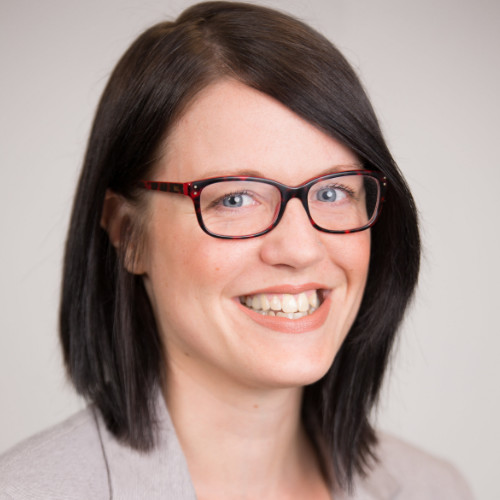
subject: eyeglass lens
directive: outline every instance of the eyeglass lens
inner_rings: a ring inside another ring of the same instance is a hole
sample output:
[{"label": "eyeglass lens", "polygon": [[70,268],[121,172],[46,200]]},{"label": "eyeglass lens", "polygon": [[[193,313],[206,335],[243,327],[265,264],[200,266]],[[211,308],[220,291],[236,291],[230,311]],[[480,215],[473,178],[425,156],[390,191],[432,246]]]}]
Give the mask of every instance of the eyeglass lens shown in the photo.
[{"label": "eyeglass lens", "polygon": [[[263,182],[248,180],[226,180],[205,186],[200,195],[201,216],[208,231],[221,236],[243,236],[255,234],[265,230],[274,223],[279,214],[281,199],[281,193],[277,186]],[[307,199],[310,215],[315,224],[323,229],[331,231],[350,231],[364,227],[375,217],[380,197],[379,183],[376,179],[367,175],[354,174],[319,180],[309,186]]]}]

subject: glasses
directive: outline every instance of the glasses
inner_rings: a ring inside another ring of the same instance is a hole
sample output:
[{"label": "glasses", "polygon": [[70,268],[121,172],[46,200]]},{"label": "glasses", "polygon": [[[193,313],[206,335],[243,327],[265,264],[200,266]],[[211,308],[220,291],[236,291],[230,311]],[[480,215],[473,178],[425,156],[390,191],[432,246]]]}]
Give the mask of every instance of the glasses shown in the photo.
[{"label": "glasses", "polygon": [[282,184],[276,181],[258,177],[236,176],[217,177],[184,183],[141,181],[140,187],[149,190],[173,193],[189,196],[193,201],[197,219],[202,230],[213,237],[231,239],[243,239],[257,237],[267,233],[277,226],[283,216],[287,203],[294,198],[300,199],[313,227],[323,232],[343,234],[365,230],[373,225],[380,213],[387,181],[381,173],[364,170],[357,170],[335,173],[314,178],[299,186],[293,187]]}]

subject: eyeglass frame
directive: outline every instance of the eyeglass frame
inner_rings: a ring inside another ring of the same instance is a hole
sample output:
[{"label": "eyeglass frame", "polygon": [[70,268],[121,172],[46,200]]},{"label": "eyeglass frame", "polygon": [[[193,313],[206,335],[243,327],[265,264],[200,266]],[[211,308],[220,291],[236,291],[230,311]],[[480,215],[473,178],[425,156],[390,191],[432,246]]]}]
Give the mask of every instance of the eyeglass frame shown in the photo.
[{"label": "eyeglass frame", "polygon": [[[379,217],[385,198],[385,194],[387,187],[387,179],[382,173],[370,170],[350,170],[323,175],[312,178],[299,186],[288,186],[277,181],[261,177],[247,176],[222,176],[181,183],[176,182],[143,180],[139,181],[139,187],[151,191],[167,192],[189,196],[193,202],[197,219],[202,230],[210,236],[223,239],[247,239],[261,236],[268,233],[278,225],[284,214],[287,204],[291,199],[296,198],[300,200],[313,227],[322,232],[333,234],[348,234],[363,231],[373,226]],[[226,181],[251,181],[264,183],[273,186],[279,190],[281,198],[279,210],[273,222],[268,227],[261,231],[247,235],[233,236],[221,235],[210,231],[205,225],[201,212],[200,199],[202,190],[209,185]],[[366,225],[350,230],[331,230],[323,228],[315,223],[309,211],[308,192],[313,185],[320,181],[352,175],[360,175],[374,178],[377,182],[379,189],[379,198],[374,213]]]}]

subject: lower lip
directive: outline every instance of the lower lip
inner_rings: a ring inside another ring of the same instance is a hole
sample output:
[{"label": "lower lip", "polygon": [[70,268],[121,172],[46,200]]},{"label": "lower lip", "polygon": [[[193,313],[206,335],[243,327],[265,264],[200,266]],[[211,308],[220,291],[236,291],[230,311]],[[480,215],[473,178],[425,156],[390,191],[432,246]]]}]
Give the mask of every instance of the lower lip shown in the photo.
[{"label": "lower lip", "polygon": [[256,312],[238,302],[237,303],[241,310],[245,312],[252,320],[261,325],[272,330],[284,333],[293,334],[297,334],[309,332],[320,328],[326,321],[330,308],[331,302],[330,297],[326,297],[322,304],[312,314],[296,319],[291,319],[282,317],[263,315]]}]

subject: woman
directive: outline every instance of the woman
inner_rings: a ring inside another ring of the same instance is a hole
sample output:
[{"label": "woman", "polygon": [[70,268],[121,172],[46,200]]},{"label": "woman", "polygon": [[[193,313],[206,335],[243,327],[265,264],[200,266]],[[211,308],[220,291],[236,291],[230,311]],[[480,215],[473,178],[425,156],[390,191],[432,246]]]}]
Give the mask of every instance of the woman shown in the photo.
[{"label": "woman", "polygon": [[377,435],[370,423],[370,411],[376,402],[395,334],[416,284],[419,264],[419,239],[413,199],[384,142],[375,115],[356,76],[340,53],[326,40],[301,22],[271,10],[246,4],[213,2],[192,6],[174,22],[155,25],[138,38],[116,66],[98,107],[74,204],[65,257],[60,329],[66,366],[76,388],[90,403],[88,409],[4,456],[0,462],[0,498],[402,498],[469,498],[468,491],[452,468],[393,439]]}]

